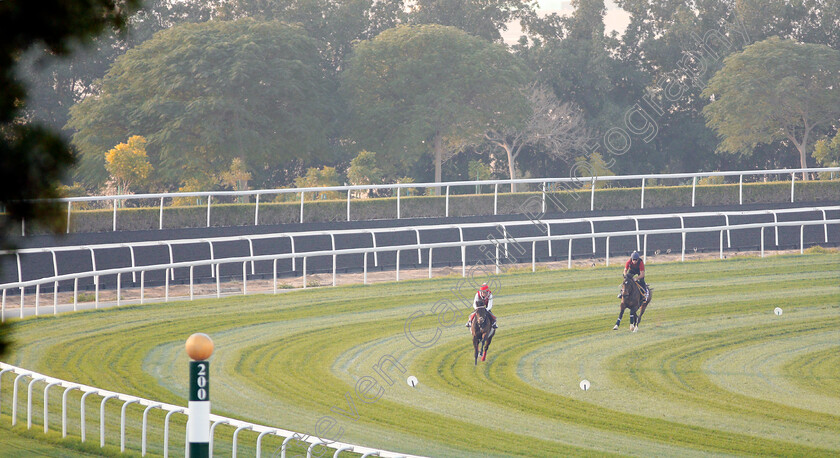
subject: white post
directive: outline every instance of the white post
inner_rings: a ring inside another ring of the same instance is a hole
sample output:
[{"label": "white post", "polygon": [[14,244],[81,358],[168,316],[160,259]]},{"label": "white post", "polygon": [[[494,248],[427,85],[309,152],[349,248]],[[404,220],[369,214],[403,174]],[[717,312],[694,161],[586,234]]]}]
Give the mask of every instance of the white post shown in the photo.
[{"label": "white post", "polygon": [[159,222],[159,230],[162,230],[163,226],[162,224],[164,205],[164,197],[162,196],[160,200]]},{"label": "white post", "polygon": [[100,404],[100,448],[103,448],[105,444],[105,405],[108,400],[117,397],[116,395],[108,395],[103,398]]},{"label": "white post", "polygon": [[642,178],[641,191],[641,209],[644,209],[644,200],[645,188],[645,184],[646,178]]},{"label": "white post", "polygon": [[739,205],[743,205],[743,174],[739,174]]},{"label": "white post", "polygon": [[[209,359],[214,350],[214,344],[210,337],[202,333],[194,333],[186,340],[186,350],[191,360],[189,364],[189,418],[187,424],[187,432],[189,456],[193,458],[209,458],[210,424],[210,416]],[[234,455],[236,449],[234,435]]]},{"label": "white post", "polygon": [[123,404],[121,411],[120,442],[120,450],[122,454],[125,450],[126,428],[126,410],[128,405],[133,403],[137,403],[137,400],[129,400]]},{"label": "white post", "polygon": [[691,206],[694,207],[695,205],[695,197],[697,178],[698,177],[694,176],[692,182],[692,202]]},{"label": "white post", "polygon": [[113,199],[113,216],[112,227],[113,231],[116,231],[117,208],[117,199]]},{"label": "white post", "polygon": [[259,223],[258,224],[259,211],[260,195],[261,194],[257,193],[255,199],[256,199],[255,204],[255,225],[256,227]]},{"label": "white post", "polygon": [[208,195],[208,202],[206,220],[206,226],[210,228],[210,217],[211,205],[212,195]]},{"label": "white post", "polygon": [[397,192],[397,219],[400,219],[401,215],[400,208],[400,202],[401,188],[398,187],[396,188]]},{"label": "white post", "polygon": [[70,226],[72,207],[72,201],[69,201],[68,204],[67,216],[66,233],[70,234]]},{"label": "white post", "polygon": [[498,215],[498,183],[494,183],[494,215]]},{"label": "white post", "polygon": [[305,192],[301,191],[301,203],[300,214],[300,218],[299,222],[302,223],[303,223],[304,210],[304,193]]},{"label": "white post", "polygon": [[450,188],[447,184],[446,188],[445,207],[445,216],[449,218],[449,194]]},{"label": "white post", "polygon": [[795,173],[792,173],[791,175],[792,179],[791,186],[791,203],[795,202],[794,201],[794,197],[795,181]]}]

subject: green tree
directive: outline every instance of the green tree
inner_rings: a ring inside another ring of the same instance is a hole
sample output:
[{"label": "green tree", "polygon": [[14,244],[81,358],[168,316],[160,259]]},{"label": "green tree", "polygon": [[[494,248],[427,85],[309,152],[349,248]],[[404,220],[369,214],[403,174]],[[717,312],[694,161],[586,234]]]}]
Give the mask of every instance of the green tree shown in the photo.
[{"label": "green tree", "polygon": [[[295,179],[295,186],[299,188],[326,187],[340,186],[341,185],[337,171],[334,167],[325,166],[321,168],[309,168],[306,174]],[[331,199],[337,199],[341,197],[339,192],[335,191],[326,191],[324,192],[309,192],[304,195],[310,200]]]},{"label": "green tree", "polygon": [[[5,208],[5,214],[0,219],[0,245],[8,245],[9,224],[25,219],[29,221],[41,221],[54,228],[61,224],[60,207],[54,203],[34,199],[56,197],[58,182],[64,171],[72,162],[71,150],[56,132],[25,118],[28,95],[17,68],[21,55],[34,47],[44,46],[56,55],[67,55],[74,43],[87,42],[94,36],[109,27],[122,28],[128,16],[139,4],[138,0],[115,1],[111,0],[68,0],[45,5],[40,2],[10,1],[0,2],[0,96],[0,202]],[[11,341],[9,324],[0,324],[0,358],[8,351]]]},{"label": "green tree", "polygon": [[724,62],[724,66],[710,81],[703,95],[715,100],[704,109],[708,125],[723,139],[718,150],[731,153],[750,154],[757,145],[779,141],[788,142],[796,148],[802,169],[807,167],[807,158],[814,136],[840,118],[840,52],[823,45],[805,44],[774,37],[748,46],[743,52],[729,56]]},{"label": "green tree", "polygon": [[[361,151],[351,162],[347,172],[347,177],[351,185],[361,185],[382,184],[384,178],[384,174],[378,166],[375,152],[367,151]],[[372,191],[368,190],[364,194],[370,196]]]},{"label": "green tree", "polygon": [[[813,154],[812,155],[821,166],[826,167],[836,167],[840,166],[840,133],[831,138],[827,137],[816,142]],[[838,173],[822,173],[821,177],[827,176],[830,177],[837,176]]]},{"label": "green tree", "polygon": [[[523,148],[527,146],[540,148],[543,153],[558,159],[568,159],[572,154],[583,150],[590,137],[581,114],[577,108],[567,103],[560,102],[549,88],[536,84],[526,90],[529,114],[524,124],[494,127],[485,131],[485,139],[491,144],[503,149],[506,153],[510,179],[516,179],[516,160]],[[511,191],[516,193],[516,184],[511,184]]]},{"label": "green tree", "polygon": [[428,154],[432,154],[436,183],[441,181],[443,162],[468,145],[480,142],[488,126],[522,123],[527,115],[527,102],[521,91],[532,77],[525,67],[501,45],[493,44],[452,27],[426,25],[422,26],[401,26],[384,32],[372,40],[359,43],[349,61],[349,67],[342,75],[342,88],[350,109],[350,123],[354,138],[361,147],[376,151],[383,156],[379,163],[389,165],[388,176],[409,169]]},{"label": "green tree", "polygon": [[141,136],[133,136],[128,139],[127,143],[120,143],[106,153],[105,160],[105,168],[116,181],[119,193],[127,193],[132,186],[136,184],[142,186],[149,178],[153,170],[152,166],[149,162],[145,147],[147,141]]},{"label": "green tree", "polygon": [[163,182],[173,186],[192,174],[218,175],[228,168],[234,157],[241,157],[251,171],[282,167],[285,162],[304,157],[318,159],[327,149],[326,135],[329,119],[333,114],[334,88],[323,75],[316,43],[299,28],[276,22],[258,22],[248,18],[228,22],[212,21],[200,24],[186,24],[159,32],[151,39],[117,59],[103,81],[100,95],[86,99],[72,108],[69,126],[77,130],[72,139],[81,152],[80,177],[91,184],[104,180],[101,152],[131,132],[143,135],[147,139],[150,158]]},{"label": "green tree", "polygon": [[251,17],[262,20],[274,20],[301,25],[309,35],[317,40],[327,68],[331,72],[336,72],[343,68],[344,61],[354,42],[369,39],[398,24],[405,15],[404,0],[381,1],[377,0],[229,0],[219,10],[220,17],[227,18]]},{"label": "green tree", "polygon": [[408,20],[410,24],[435,24],[456,27],[472,35],[496,42],[502,42],[501,32],[507,30],[507,25],[516,20],[528,20],[536,15],[537,2],[532,0],[417,0],[410,3],[410,14]]}]

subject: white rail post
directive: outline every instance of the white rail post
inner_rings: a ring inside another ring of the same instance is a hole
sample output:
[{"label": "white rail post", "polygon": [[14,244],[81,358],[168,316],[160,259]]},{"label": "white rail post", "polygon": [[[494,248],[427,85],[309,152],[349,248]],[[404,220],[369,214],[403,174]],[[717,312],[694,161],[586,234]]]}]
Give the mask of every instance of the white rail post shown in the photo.
[{"label": "white rail post", "polygon": [[113,395],[108,395],[103,398],[100,405],[100,448],[104,447],[105,443],[105,405],[107,400],[117,397],[118,396],[111,394]]},{"label": "white rail post", "polygon": [[760,257],[763,258],[764,256],[764,227],[760,228],[761,233],[760,236],[760,250],[761,254]]},{"label": "white rail post", "polygon": [[347,221],[350,221],[350,206],[351,194],[351,190],[348,189],[347,192],[347,200],[346,213]]},{"label": "white rail post", "polygon": [[326,446],[327,444],[326,442],[322,441],[319,441],[311,443],[307,450],[307,454],[306,456],[307,458],[311,458],[312,456],[312,450],[316,447],[320,445]]},{"label": "white rail post", "polygon": [[804,254],[804,225],[800,225],[800,254]]},{"label": "white rail post", "polygon": [[99,394],[95,391],[89,391],[84,393],[81,398],[80,405],[80,421],[81,431],[80,429],[81,437],[81,441],[85,443],[86,435],[86,431],[85,408],[85,402],[87,397],[94,394]]},{"label": "white rail post", "polygon": [[533,241],[532,244],[532,272],[535,272],[535,247],[536,241]]},{"label": "white rail post", "polygon": [[428,258],[429,263],[428,274],[430,280],[432,277],[432,263],[433,253],[433,249],[431,246],[429,249],[429,260]]},{"label": "white rail post", "polygon": [[498,215],[498,183],[494,183],[494,215]]},{"label": "white rail post", "polygon": [[177,409],[168,412],[165,417],[164,424],[164,435],[163,450],[163,454],[164,458],[168,457],[169,428],[170,420],[171,415],[178,413],[184,413],[183,409]]},{"label": "white rail post", "polygon": [[162,219],[163,221],[164,201],[164,196],[161,196],[160,200],[159,221],[159,230],[162,230],[163,226]]},{"label": "white rail post", "polygon": [[256,458],[261,458],[261,445],[263,437],[268,434],[275,434],[278,432],[275,430],[268,430],[261,432],[257,438],[256,443]]},{"label": "white rail post", "polygon": [[686,233],[682,231],[681,236],[681,242],[682,240],[681,247],[681,262],[684,262],[685,260],[686,239]]},{"label": "white rail post", "polygon": [[306,262],[307,258],[305,255],[303,258],[302,272],[303,288],[307,288],[306,273]]},{"label": "white rail post", "polygon": [[723,259],[724,255],[724,230],[720,230],[720,246],[719,259]]},{"label": "white rail post", "polygon": [[396,280],[397,282],[400,280],[399,275],[400,254],[400,250],[397,250],[396,253]]},{"label": "white rail post", "polygon": [[232,458],[237,458],[237,450],[238,434],[243,430],[251,430],[253,426],[247,425],[242,425],[237,428],[233,433],[232,452]]},{"label": "white rail post", "polygon": [[62,438],[65,438],[67,434],[67,401],[68,393],[74,390],[78,390],[79,388],[75,386],[70,387],[66,388],[62,395]]},{"label": "white rail post", "polygon": [[571,268],[572,266],[572,257],[573,239],[569,237],[568,257],[568,261],[567,268]]},{"label": "white rail post", "polygon": [[247,295],[247,261],[246,261],[242,263],[242,269],[243,289],[243,295]]},{"label": "white rail post", "polygon": [[126,414],[127,406],[134,403],[138,403],[138,400],[129,400],[123,403],[121,410],[120,435],[120,450],[122,454],[125,450],[126,434]]},{"label": "white rail post", "polygon": [[210,228],[210,221],[211,205],[212,195],[208,195],[207,215],[206,216],[206,226]]},{"label": "white rail post", "polygon": [[692,202],[691,206],[694,207],[695,205],[696,186],[697,180],[697,176],[692,177]]},{"label": "white rail post", "polygon": [[210,433],[208,451],[209,456],[213,456],[213,450],[214,436],[215,430],[218,425],[225,424],[229,424],[229,420],[218,420],[213,422],[210,428]]},{"label": "white rail post", "polygon": [[647,262],[646,257],[647,249],[647,245],[648,235],[646,232],[643,237],[643,253],[642,258],[643,256],[643,262]]},{"label": "white rail post", "polygon": [[141,437],[141,456],[145,456],[147,448],[147,426],[148,414],[151,409],[155,408],[159,408],[162,406],[159,404],[151,404],[145,408],[143,414],[142,418]]},{"label": "white rail post", "polygon": [[22,377],[28,376],[25,374],[18,374],[15,378],[13,382],[13,387],[12,414],[11,425],[14,426],[16,425],[17,417],[18,395],[18,382]]},{"label": "white rail post", "polygon": [[594,211],[594,199],[595,193],[596,177],[592,177],[591,186],[591,192],[590,207],[590,211]]},{"label": "white rail post", "polygon": [[546,184],[544,181],[542,184],[541,207],[542,214],[546,212]]},{"label": "white rail post", "polygon": [[113,199],[113,216],[112,227],[113,231],[116,231],[117,210],[117,199]]},{"label": "white rail post", "polygon": [[255,214],[254,225],[257,226],[259,225],[259,219],[258,221],[259,215],[260,194],[261,193],[256,193],[255,198]]},{"label": "white rail post", "polygon": [[45,387],[44,392],[44,414],[43,418],[44,424],[44,433],[46,434],[48,431],[48,419],[49,409],[48,411],[49,399],[48,394],[51,387],[58,385],[60,385],[60,382],[51,382]]},{"label": "white rail post", "polygon": [[367,283],[367,267],[368,261],[367,262],[368,255],[367,257],[368,253],[366,252],[364,253],[363,254],[363,284],[366,285]]},{"label": "white rail post", "polygon": [[66,233],[70,234],[71,211],[72,213],[72,201],[68,201],[67,220],[66,229]]},{"label": "white rail post", "polygon": [[795,181],[795,173],[792,173],[791,176],[792,181],[791,184],[791,203],[795,202],[794,201],[794,197]]},{"label": "white rail post", "polygon": [[605,262],[606,266],[609,266],[609,255],[610,249],[609,251],[610,243],[610,236],[606,236],[606,247]]},{"label": "white rail post", "polygon": [[450,187],[448,184],[446,187],[445,207],[445,216],[449,218],[449,195]]},{"label": "white rail post", "polygon": [[337,276],[337,255],[333,253],[332,258],[332,286],[336,286],[337,284],[336,278]]},{"label": "white rail post", "polygon": [[645,188],[645,184],[646,178],[642,178],[641,189],[641,209],[644,209],[644,200]]},{"label": "white rail post", "polygon": [[300,214],[300,218],[299,222],[302,223],[303,223],[304,210],[304,194],[305,194],[302,190],[301,193],[301,201]]},{"label": "white rail post", "polygon": [[32,392],[34,383],[46,380],[42,377],[33,378],[29,383],[27,390],[27,429],[31,429],[32,421]]},{"label": "white rail post", "polygon": [[743,174],[739,174],[739,205],[743,205]]},{"label": "white rail post", "polygon": [[397,194],[397,200],[396,198],[397,206],[397,219],[400,219],[401,215],[400,202],[401,189],[402,188],[398,187],[396,188]]}]

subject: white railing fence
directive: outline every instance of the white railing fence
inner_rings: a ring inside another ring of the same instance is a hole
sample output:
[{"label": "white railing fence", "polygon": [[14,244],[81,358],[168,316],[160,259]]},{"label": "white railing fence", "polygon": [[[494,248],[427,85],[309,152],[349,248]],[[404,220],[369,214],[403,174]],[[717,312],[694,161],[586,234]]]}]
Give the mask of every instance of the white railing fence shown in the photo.
[{"label": "white railing fence", "polygon": [[[136,267],[135,249],[158,246],[167,248],[170,264],[175,262],[173,247],[185,245],[207,245],[210,260],[215,260],[216,245],[223,243],[247,241],[249,256],[255,256],[254,241],[289,239],[291,254],[296,254],[296,238],[315,236],[330,236],[331,250],[337,250],[336,236],[355,235],[370,235],[372,247],[377,247],[377,235],[414,231],[416,243],[421,243],[421,233],[449,229],[458,230],[460,241],[464,242],[464,231],[483,227],[490,231],[499,227],[506,233],[511,229],[535,225],[531,220],[482,223],[436,224],[363,229],[349,229],[329,231],[304,231],[264,234],[202,238],[190,238],[122,243],[112,243],[32,248],[13,250],[0,250],[0,255],[14,255],[17,269],[18,283],[23,281],[23,265],[21,255],[44,253],[50,253],[54,277],[59,275],[59,265],[57,253],[76,252],[89,252],[91,272],[97,271],[97,254],[104,250],[128,249],[130,266]],[[820,206],[762,210],[740,211],[664,213],[637,215],[573,218],[540,219],[540,224],[544,227],[546,235],[552,235],[552,226],[580,223],[588,224],[592,238],[592,249],[595,254],[595,224],[606,222],[634,221],[636,229],[640,229],[640,221],[671,219],[679,219],[680,227],[685,227],[685,220],[709,217],[722,217],[727,227],[731,218],[765,215],[778,222],[779,216],[800,213],[821,213],[823,220],[828,220],[827,212],[840,212],[840,206]],[[378,253],[374,252],[374,266],[379,266]],[[779,231],[775,228],[775,244],[779,245]],[[727,231],[727,247],[731,247],[730,231]],[[291,259],[291,269],[296,269],[296,257]],[[828,242],[828,229],[826,224],[824,241]],[[553,249],[549,243],[548,255],[553,257]],[[251,273],[255,275],[255,263],[251,262]],[[422,253],[418,249],[418,260],[422,263]],[[215,278],[216,269],[211,269],[211,278]],[[136,271],[132,276],[132,282],[137,282]],[[170,272],[170,279],[175,281],[174,272]],[[56,282],[53,291],[59,289]]]},{"label": "white railing fence", "polygon": [[[544,178],[505,180],[463,181],[436,183],[410,183],[378,185],[317,187],[239,191],[160,193],[125,195],[76,197],[53,200],[67,205],[67,229],[69,233],[73,203],[92,202],[111,202],[112,212],[112,230],[117,231],[117,212],[121,202],[145,199],[159,201],[159,215],[158,228],[163,230],[165,202],[175,199],[194,197],[206,198],[206,226],[211,227],[211,211],[213,198],[228,197],[254,197],[254,225],[259,225],[260,204],[266,197],[284,194],[300,194],[300,213],[299,222],[304,222],[305,194],[332,192],[346,193],[346,220],[351,222],[351,197],[354,191],[391,190],[396,198],[396,218],[401,220],[401,194],[403,189],[445,189],[445,206],[444,217],[449,217],[450,190],[454,187],[481,186],[493,187],[493,215],[498,214],[499,185],[528,184],[536,184],[540,186],[544,212],[547,192],[566,190],[578,192],[583,186],[591,184],[590,201],[590,211],[595,209],[595,186],[598,182],[639,181],[641,188],[640,208],[645,209],[645,192],[647,180],[682,179],[692,179],[691,207],[695,206],[696,190],[698,179],[708,177],[739,177],[739,204],[743,204],[743,189],[744,177],[772,175],[791,176],[790,203],[795,201],[796,173],[821,173],[840,174],[840,167],[825,168],[785,169],[688,173],[552,178]],[[21,235],[26,234],[24,221],[21,228]]]},{"label": "white railing fence", "polygon": [[[254,262],[269,261],[273,264],[272,286],[273,293],[277,294],[277,262],[285,259],[302,258],[302,270],[303,288],[307,288],[307,260],[316,257],[332,258],[332,286],[336,286],[337,271],[336,262],[338,256],[349,255],[363,255],[363,283],[367,284],[369,254],[392,252],[396,253],[395,280],[400,281],[400,252],[429,249],[427,258],[429,275],[432,279],[433,256],[436,249],[455,248],[460,250],[462,277],[467,275],[467,264],[466,249],[474,246],[484,253],[490,263],[495,264],[495,272],[499,273],[501,264],[515,256],[509,249],[510,244],[523,253],[522,244],[531,244],[531,258],[532,271],[536,271],[536,243],[546,243],[550,247],[553,242],[568,241],[568,268],[572,267],[573,241],[584,239],[606,239],[606,265],[610,262],[610,240],[619,237],[633,237],[636,241],[637,247],[646,261],[648,236],[681,234],[681,261],[685,261],[686,235],[690,233],[720,232],[719,257],[723,260],[725,248],[724,235],[738,230],[759,229],[757,236],[762,258],[765,250],[765,228],[800,227],[800,253],[805,249],[804,228],[812,226],[824,226],[825,242],[829,242],[828,226],[840,223],[840,219],[754,223],[747,224],[689,228],[654,229],[576,234],[547,235],[514,239],[503,233],[503,240],[492,239],[371,247],[251,256],[193,261],[109,269],[92,272],[82,272],[0,285],[2,300],[0,304],[0,316],[5,320],[8,290],[20,291],[19,316],[24,317],[26,288],[35,288],[34,315],[40,315],[41,285],[53,285],[61,281],[74,280],[73,311],[78,308],[78,278],[92,278],[95,290],[95,308],[99,308],[99,277],[114,276],[116,280],[116,306],[120,305],[121,279],[123,275],[140,273],[140,304],[145,303],[145,273],[153,271],[163,271],[165,279],[165,300],[170,301],[170,277],[173,269],[189,269],[189,299],[194,300],[194,267],[207,266],[216,269],[216,297],[221,297],[221,283],[218,269],[221,264],[242,265],[242,294],[248,294],[247,265]],[[53,315],[58,313],[58,295],[54,293]],[[504,257],[499,257],[502,248]]]},{"label": "white railing fence", "polygon": [[[118,434],[106,428],[108,415],[106,405],[121,402],[119,426],[119,442],[121,452],[126,450],[126,427],[128,422],[140,423],[141,439],[141,455],[146,456],[149,441],[156,438],[149,438],[149,412],[154,409],[166,412],[163,428],[162,447],[164,457],[168,456],[171,418],[174,414],[189,416],[189,408],[155,401],[54,378],[32,371],[0,362],[0,412],[3,412],[3,400],[8,398],[8,394],[2,391],[4,375],[13,376],[10,411],[12,426],[16,425],[19,415],[19,406],[22,402],[20,388],[26,386],[26,410],[27,428],[31,430],[33,423],[33,400],[43,394],[43,429],[46,434],[50,427],[50,414],[58,414],[58,408],[48,402],[51,388],[64,389],[61,396],[60,415],[62,437],[68,437],[68,418],[71,408],[67,395],[75,390],[82,393],[78,411],[80,422],[79,438],[83,443],[87,440],[85,404],[89,396],[94,396],[100,400],[99,425],[99,447],[117,440],[105,440]],[[285,457],[290,442],[309,444],[307,457],[311,456],[313,448],[318,445],[325,445],[336,450],[333,456],[337,457],[341,451],[350,451],[368,456],[395,457],[414,457],[409,455],[339,442],[331,442],[327,444],[317,437],[217,415],[211,415],[210,444],[210,453],[212,457],[215,432],[218,426],[235,429],[232,447],[232,456],[236,456],[238,432],[248,430],[259,434],[256,440],[256,456],[261,457],[263,437],[270,435],[285,438],[281,446],[281,457]],[[126,410],[132,403],[145,407],[141,419],[128,416]],[[188,441],[185,441],[185,456],[189,454]],[[44,391],[33,392],[36,386]],[[186,439],[186,427],[183,435]]]}]

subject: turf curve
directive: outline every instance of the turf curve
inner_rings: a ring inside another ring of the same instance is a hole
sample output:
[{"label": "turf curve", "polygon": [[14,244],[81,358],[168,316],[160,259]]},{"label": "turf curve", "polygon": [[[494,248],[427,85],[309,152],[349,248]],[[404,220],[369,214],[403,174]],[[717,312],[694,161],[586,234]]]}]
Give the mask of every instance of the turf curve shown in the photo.
[{"label": "turf curve", "polygon": [[[615,297],[621,266],[500,275],[494,278],[500,328],[486,361],[475,368],[463,314],[448,327],[431,310],[443,298],[455,302],[460,278],[317,289],[262,296],[140,306],[19,321],[14,327],[17,343],[11,363],[62,378],[171,403],[185,403],[187,361],[182,342],[194,331],[212,335],[218,349],[211,362],[213,412],[314,434],[317,421],[327,416],[334,420],[333,438],[341,430],[341,440],[410,453],[436,456],[707,455],[830,456],[840,454],[840,268],[840,253],[677,263],[649,263],[648,278],[656,287],[655,297],[638,333],[629,333],[626,313],[620,331],[611,331],[618,311]],[[384,389],[381,399],[366,404],[353,392],[357,380],[372,375]],[[391,386],[372,369],[384,355],[393,355],[407,370],[388,369],[395,382]],[[406,318],[422,311],[410,328],[418,339],[429,340],[440,325],[440,338],[426,349],[413,345],[405,336]],[[88,434],[98,437],[98,402],[89,401]],[[229,451],[231,431],[218,428],[217,451]],[[253,453],[254,434],[240,433],[240,453]],[[119,407],[115,404],[108,409],[108,429],[118,431]],[[129,428],[129,447],[139,449],[139,427]],[[403,382],[408,375],[416,375],[421,384],[413,389]],[[277,449],[280,439],[268,438],[263,452]],[[183,438],[173,434],[171,452],[183,446]],[[593,384],[587,393],[577,387],[583,377]],[[143,409],[129,406],[129,414],[138,419]],[[158,439],[152,439],[152,453],[162,453]],[[0,420],[8,421],[8,403],[4,403]],[[176,431],[183,431],[183,419],[176,415]],[[776,305],[785,309],[781,317],[771,313]],[[56,390],[50,403],[61,404]],[[149,437],[163,434],[156,426]]]}]

